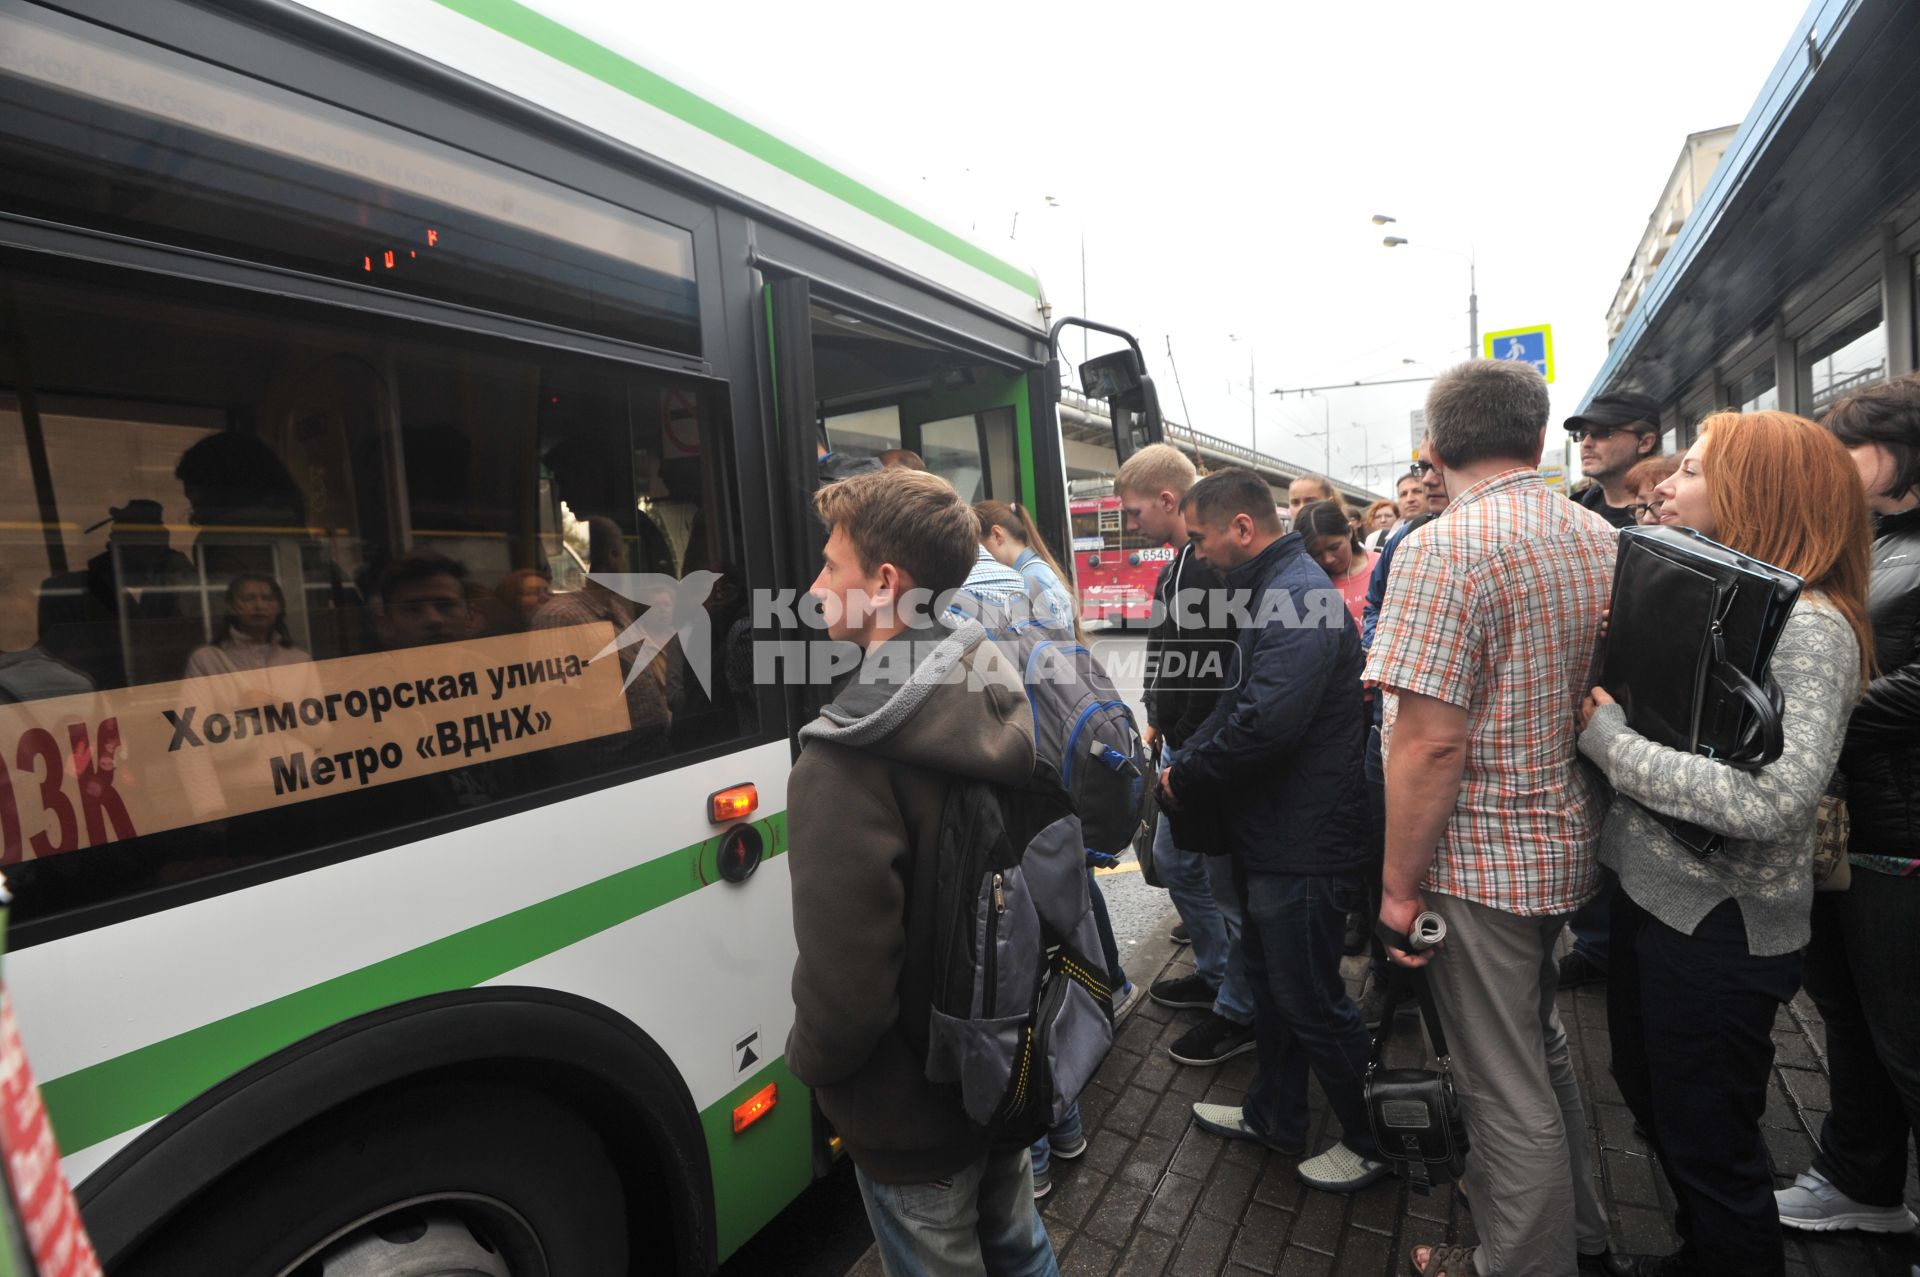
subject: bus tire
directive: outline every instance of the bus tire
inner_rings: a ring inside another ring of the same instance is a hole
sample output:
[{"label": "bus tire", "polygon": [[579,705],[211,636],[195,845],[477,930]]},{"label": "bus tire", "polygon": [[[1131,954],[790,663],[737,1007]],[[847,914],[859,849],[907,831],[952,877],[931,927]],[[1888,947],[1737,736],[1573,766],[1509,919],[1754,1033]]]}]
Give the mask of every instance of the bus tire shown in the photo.
[{"label": "bus tire", "polygon": [[484,1082],[454,1081],[393,1088],[325,1115],[235,1168],[189,1204],[112,1272],[114,1277],[174,1277],[187,1272],[230,1277],[327,1277],[329,1258],[351,1247],[404,1245],[423,1232],[445,1233],[450,1219],[473,1232],[480,1252],[496,1252],[510,1277],[609,1277],[629,1271],[626,1206],[621,1180],[598,1134],[580,1115],[533,1089]]}]

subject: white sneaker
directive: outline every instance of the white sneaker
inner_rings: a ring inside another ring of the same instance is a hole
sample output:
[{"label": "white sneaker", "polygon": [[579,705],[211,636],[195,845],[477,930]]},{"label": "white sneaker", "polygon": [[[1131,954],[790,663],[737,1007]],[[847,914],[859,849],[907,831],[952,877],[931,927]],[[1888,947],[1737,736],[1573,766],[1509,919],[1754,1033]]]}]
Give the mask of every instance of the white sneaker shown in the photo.
[{"label": "white sneaker", "polygon": [[1324,1152],[1299,1164],[1296,1172],[1301,1182],[1320,1190],[1334,1192],[1354,1192],[1372,1185],[1392,1172],[1389,1164],[1383,1160],[1368,1159],[1341,1143],[1337,1143]]},{"label": "white sneaker", "polygon": [[1811,1170],[1799,1175],[1792,1186],[1774,1192],[1781,1225],[1789,1228],[1821,1232],[1855,1229],[1875,1233],[1904,1233],[1915,1229],[1916,1218],[1905,1205],[1884,1208],[1864,1205],[1848,1197],[1819,1172]]}]

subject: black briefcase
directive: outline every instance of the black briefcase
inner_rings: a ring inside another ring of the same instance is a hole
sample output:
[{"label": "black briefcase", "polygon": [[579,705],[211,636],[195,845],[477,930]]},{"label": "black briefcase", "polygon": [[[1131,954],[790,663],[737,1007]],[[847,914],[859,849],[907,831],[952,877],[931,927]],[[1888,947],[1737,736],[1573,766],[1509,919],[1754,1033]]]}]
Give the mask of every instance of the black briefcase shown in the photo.
[{"label": "black briefcase", "polygon": [[[1464,1115],[1452,1083],[1449,1052],[1424,970],[1394,967],[1380,1025],[1374,1041],[1364,1083],[1370,1130],[1381,1155],[1417,1194],[1426,1195],[1431,1187],[1452,1182],[1462,1174],[1469,1145]],[[1383,1060],[1401,1001],[1416,995],[1439,1068],[1387,1068]],[[1405,936],[1391,942],[1403,947]]]},{"label": "black briefcase", "polygon": [[[1800,577],[1731,549],[1689,529],[1663,526],[1622,529],[1599,684],[1620,703],[1633,730],[1660,744],[1752,770],[1773,761],[1782,750],[1781,694],[1768,673],[1773,649],[1802,588]],[[1724,845],[1724,836],[1661,815],[1662,822],[1697,855],[1711,855]]]}]

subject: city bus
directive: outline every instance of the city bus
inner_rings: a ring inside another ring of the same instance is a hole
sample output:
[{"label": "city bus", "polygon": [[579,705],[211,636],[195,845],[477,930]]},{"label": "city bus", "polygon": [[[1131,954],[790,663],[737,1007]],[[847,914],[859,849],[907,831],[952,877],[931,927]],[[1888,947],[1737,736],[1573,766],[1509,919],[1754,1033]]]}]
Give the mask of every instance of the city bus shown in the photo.
[{"label": "city bus", "polygon": [[[583,34],[510,0],[0,0],[0,651],[0,861],[15,892],[7,983],[94,1246],[114,1275],[486,1272],[525,1276],[711,1270],[830,1165],[835,1141],[784,1064],[793,959],[784,790],[797,730],[821,695],[777,662],[818,563],[817,458],[913,450],[968,497],[1025,501],[1055,544],[1069,528],[1048,306],[1034,277],[663,73],[645,50]],[[1110,468],[1155,430],[1145,412],[1115,433]],[[1135,367],[1105,370],[1114,397],[1144,394]]]},{"label": "city bus", "polygon": [[1083,620],[1122,624],[1148,621],[1160,570],[1175,554],[1169,546],[1149,544],[1141,534],[1129,527],[1118,496],[1070,496],[1069,507],[1075,580]]}]

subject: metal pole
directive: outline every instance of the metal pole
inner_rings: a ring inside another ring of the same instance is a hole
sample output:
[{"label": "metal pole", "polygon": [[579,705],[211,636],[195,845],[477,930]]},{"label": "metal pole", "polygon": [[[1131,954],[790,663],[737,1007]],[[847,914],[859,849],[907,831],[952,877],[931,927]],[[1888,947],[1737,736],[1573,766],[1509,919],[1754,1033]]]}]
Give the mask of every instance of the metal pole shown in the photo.
[{"label": "metal pole", "polygon": [[1470,331],[1470,359],[1480,359],[1482,354],[1479,333],[1477,303],[1477,274],[1475,258],[1470,254],[1470,305],[1469,309]]},{"label": "metal pole", "polygon": [[1249,342],[1249,379],[1250,401],[1250,431],[1251,451],[1258,457],[1257,436],[1257,399],[1255,357],[1253,346]]},{"label": "metal pole", "polygon": [[1331,437],[1330,414],[1330,400],[1320,395],[1323,403],[1323,417],[1325,440],[1325,459],[1323,476],[1330,486],[1333,482],[1331,472]]},{"label": "metal pole", "polygon": [[[1086,240],[1083,228],[1080,237],[1080,259],[1082,290],[1082,301],[1081,314],[1086,317],[1091,313],[1088,306],[1087,293]],[[1083,328],[1083,363],[1088,362],[1088,346],[1089,334],[1087,329]]]}]

